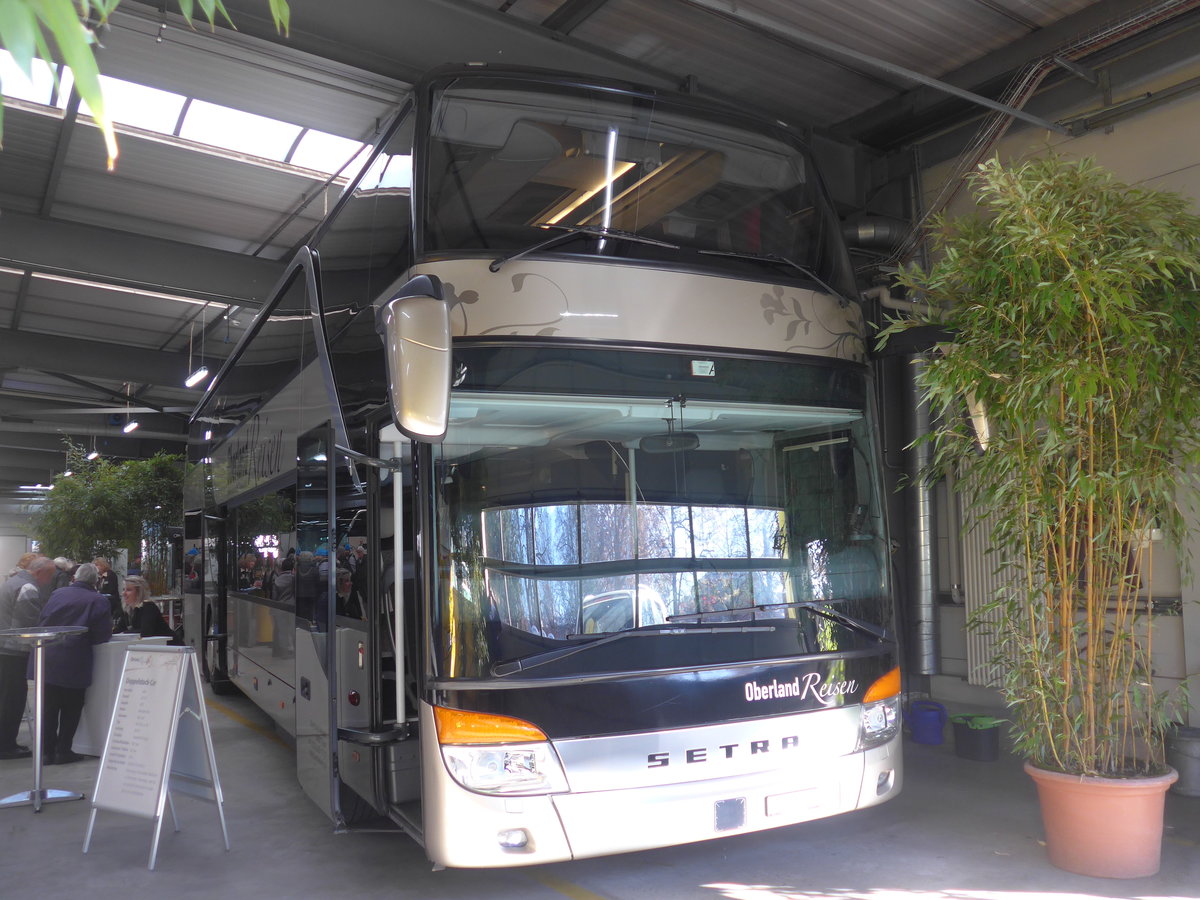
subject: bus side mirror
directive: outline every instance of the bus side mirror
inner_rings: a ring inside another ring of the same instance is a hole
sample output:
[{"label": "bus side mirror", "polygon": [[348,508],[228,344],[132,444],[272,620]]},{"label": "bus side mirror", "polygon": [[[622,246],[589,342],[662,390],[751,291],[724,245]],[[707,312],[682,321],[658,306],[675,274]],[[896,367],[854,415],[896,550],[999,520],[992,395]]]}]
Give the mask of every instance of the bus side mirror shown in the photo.
[{"label": "bus side mirror", "polygon": [[410,280],[378,309],[376,327],[384,342],[393,415],[396,426],[407,436],[415,441],[438,442],[445,436],[448,423],[451,377],[451,342],[449,308],[443,297],[442,284],[437,277],[421,275]]}]

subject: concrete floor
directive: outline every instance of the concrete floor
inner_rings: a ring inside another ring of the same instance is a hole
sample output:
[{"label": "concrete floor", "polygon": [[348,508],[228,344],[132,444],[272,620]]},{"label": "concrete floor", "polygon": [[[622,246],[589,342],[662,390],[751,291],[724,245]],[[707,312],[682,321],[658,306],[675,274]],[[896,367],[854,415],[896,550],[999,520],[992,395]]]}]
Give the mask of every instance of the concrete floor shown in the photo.
[{"label": "concrete floor", "polygon": [[[516,898],[523,900],[638,900],[645,897],[726,900],[799,900],[805,898],[992,900],[996,898],[1200,898],[1200,800],[1169,794],[1162,869],[1156,877],[1125,881],[1086,878],[1059,871],[1046,862],[1034,788],[1012,755],[987,764],[959,759],[951,746],[906,745],[906,785],[901,797],[886,805],[827,820],[699,844],[527,869],[432,872],[420,849],[403,836],[377,833],[333,834],[328,822],[302,794],[293,775],[292,753],[248,699],[211,697],[209,709],[232,849],[224,851],[215,807],[184,796],[175,801],[182,831],[164,828],[156,871],[147,871],[152,822],[100,810],[89,854],[80,852],[91,806],[87,800],[49,805],[36,815],[29,807],[0,810],[0,897],[51,898],[274,898],[351,896],[357,898]],[[92,792],[98,761],[46,768],[46,787]],[[32,787],[31,764],[23,761],[0,761],[0,797]]]}]

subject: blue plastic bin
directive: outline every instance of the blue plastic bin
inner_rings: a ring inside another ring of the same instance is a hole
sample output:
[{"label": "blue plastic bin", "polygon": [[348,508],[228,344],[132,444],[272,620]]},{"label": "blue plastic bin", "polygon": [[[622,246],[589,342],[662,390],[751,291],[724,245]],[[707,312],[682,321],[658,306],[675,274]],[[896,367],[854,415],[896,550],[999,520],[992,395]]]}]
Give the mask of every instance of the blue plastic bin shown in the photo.
[{"label": "blue plastic bin", "polygon": [[914,742],[923,744],[942,745],[944,728],[948,718],[946,709],[942,704],[928,700],[917,700],[910,703],[907,716],[911,736]]}]

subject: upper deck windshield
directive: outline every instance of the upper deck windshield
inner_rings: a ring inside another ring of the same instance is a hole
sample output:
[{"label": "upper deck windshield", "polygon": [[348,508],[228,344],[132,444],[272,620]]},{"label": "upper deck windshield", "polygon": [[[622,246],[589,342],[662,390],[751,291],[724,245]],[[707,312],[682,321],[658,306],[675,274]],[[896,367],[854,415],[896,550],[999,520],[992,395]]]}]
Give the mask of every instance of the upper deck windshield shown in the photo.
[{"label": "upper deck windshield", "polygon": [[664,98],[606,89],[485,76],[457,79],[433,94],[426,171],[425,253],[484,251],[503,257],[554,239],[541,253],[619,256],[754,277],[769,269],[772,278],[818,279],[840,291],[853,290],[836,220],[817,181],[810,158],[781,129]]},{"label": "upper deck windshield", "polygon": [[876,489],[876,471],[866,410],[860,407],[592,395],[539,395],[479,392],[454,395],[449,436],[434,452],[438,561],[434,664],[441,678],[545,678],[719,664],[881,648],[892,625],[886,587],[884,534]]}]

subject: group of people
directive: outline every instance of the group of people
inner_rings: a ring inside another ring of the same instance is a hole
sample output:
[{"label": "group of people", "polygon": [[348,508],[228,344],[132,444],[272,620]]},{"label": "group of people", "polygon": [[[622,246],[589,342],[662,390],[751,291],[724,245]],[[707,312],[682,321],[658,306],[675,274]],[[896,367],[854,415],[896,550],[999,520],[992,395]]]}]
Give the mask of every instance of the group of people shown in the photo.
[{"label": "group of people", "polygon": [[360,619],[366,618],[366,548],[362,544],[352,547],[348,544],[335,551],[332,560],[329,552],[324,546],[310,552],[291,549],[281,558],[264,557],[249,551],[238,558],[238,590],[260,595],[286,605],[294,605],[300,617],[315,620],[323,618],[326,609],[323,586],[328,578],[330,566],[334,566],[336,607],[337,615]]},{"label": "group of people", "polygon": [[[45,764],[67,764],[84,758],[72,751],[72,744],[82,713],[86,691],[92,680],[93,646],[109,641],[113,632],[137,632],[144,637],[173,636],[157,605],[150,601],[148,583],[139,575],[126,576],[124,587],[107,559],[99,556],[91,563],[75,564],[65,558],[54,559],[27,552],[0,587],[0,629],[32,629],[43,626],[82,625],[88,630],[47,645],[44,650],[42,747]],[[0,639],[0,759],[16,759],[31,756],[31,749],[16,742],[28,699],[27,683],[34,675],[28,645],[18,639]]]}]

